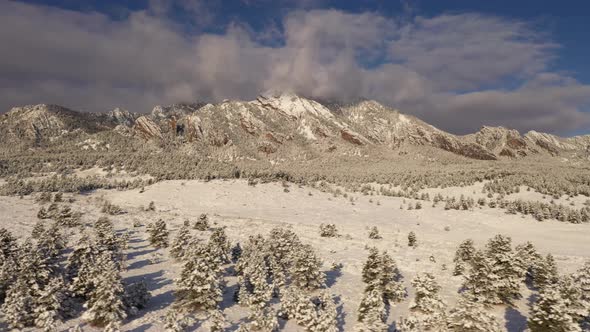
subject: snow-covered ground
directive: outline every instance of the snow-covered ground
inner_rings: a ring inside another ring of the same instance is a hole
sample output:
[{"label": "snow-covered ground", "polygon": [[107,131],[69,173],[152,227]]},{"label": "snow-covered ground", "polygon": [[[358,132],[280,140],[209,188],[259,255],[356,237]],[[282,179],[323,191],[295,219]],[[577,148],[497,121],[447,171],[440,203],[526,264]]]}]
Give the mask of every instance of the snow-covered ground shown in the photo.
[{"label": "snow-covered ground", "polygon": [[[462,278],[452,276],[452,259],[459,243],[468,238],[473,239],[478,247],[483,247],[488,239],[498,233],[510,236],[514,246],[530,240],[542,254],[553,253],[561,273],[572,272],[590,258],[590,225],[578,225],[553,221],[537,222],[531,216],[507,215],[501,209],[476,208],[472,211],[443,210],[444,203],[434,207],[425,201],[421,210],[400,209],[404,198],[351,194],[355,199],[353,204],[346,198],[291,184],[286,193],[281,183],[269,183],[250,186],[244,180],[210,181],[164,181],[145,188],[143,194],[138,190],[123,191],[101,190],[85,195],[74,195],[73,209],[84,212],[83,221],[92,222],[100,216],[100,202],[103,197],[127,210],[127,214],[111,217],[117,229],[129,229],[133,231],[128,252],[128,268],[124,275],[127,282],[145,278],[153,297],[147,309],[140,312],[139,316],[125,322],[124,329],[134,331],[162,331],[162,317],[173,300],[174,278],[178,275],[180,264],[171,259],[165,249],[155,249],[149,245],[144,227],[132,228],[133,220],[139,220],[143,225],[161,218],[167,222],[173,238],[185,219],[195,221],[201,213],[207,213],[211,221],[225,227],[231,242],[244,242],[252,234],[267,234],[274,227],[285,227],[294,231],[303,242],[312,244],[324,261],[324,267],[327,272],[327,285],[342,306],[343,315],[341,329],[351,330],[356,320],[356,313],[362,294],[361,270],[368,253],[367,246],[375,246],[381,250],[387,250],[398,264],[409,292],[409,299],[392,307],[389,317],[389,323],[408,312],[409,301],[414,295],[409,281],[419,272],[432,272],[442,287],[442,297],[450,306],[455,303]],[[16,235],[25,236],[33,227],[39,207],[31,197],[0,197],[0,227],[5,227]],[[515,309],[499,306],[493,309],[509,331],[522,331],[526,326],[530,291],[522,286],[524,297]],[[245,309],[232,302],[235,278],[228,275],[222,308],[235,329],[246,314]],[[446,188],[442,194],[452,196],[481,194],[481,184],[465,188]],[[323,238],[318,235],[320,223],[334,223],[342,236],[337,238]],[[416,232],[419,246],[415,248],[407,247],[407,236],[410,231]],[[368,239],[368,227],[377,226],[383,238],[379,240]],[[162,262],[150,265],[149,259],[158,254],[162,254]],[[151,201],[155,202],[156,212],[142,211]],[[288,331],[296,331],[301,329],[288,322],[283,328]],[[341,273],[331,270],[332,263],[342,263]],[[520,191],[528,199],[535,197],[533,192]]]}]

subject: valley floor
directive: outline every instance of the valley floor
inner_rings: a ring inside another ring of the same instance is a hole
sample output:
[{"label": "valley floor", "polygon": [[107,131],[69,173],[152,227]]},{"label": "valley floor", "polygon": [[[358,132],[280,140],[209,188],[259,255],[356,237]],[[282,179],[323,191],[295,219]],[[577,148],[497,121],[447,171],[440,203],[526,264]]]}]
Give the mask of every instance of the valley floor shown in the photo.
[{"label": "valley floor", "polygon": [[[453,257],[460,242],[470,237],[480,249],[495,233],[511,236],[514,246],[530,240],[542,254],[553,253],[561,273],[573,272],[590,258],[590,225],[563,223],[553,220],[538,222],[530,216],[508,215],[505,210],[477,207],[472,211],[443,210],[444,203],[432,208],[432,202],[422,202],[423,208],[419,210],[407,210],[405,203],[413,200],[394,197],[374,196],[352,193],[354,204],[347,198],[334,196],[312,188],[289,184],[288,191],[279,183],[269,183],[250,186],[245,180],[209,181],[164,181],[145,188],[141,194],[139,189],[126,191],[100,190],[85,195],[74,195],[73,210],[85,212],[81,219],[85,222],[94,222],[100,215],[100,204],[103,198],[125,209],[127,214],[110,217],[118,230],[132,230],[128,253],[127,269],[124,275],[125,281],[145,280],[153,296],[147,307],[123,325],[125,331],[163,331],[163,315],[174,299],[174,281],[182,266],[170,258],[166,249],[154,249],[147,240],[145,225],[161,218],[168,223],[172,240],[186,218],[193,222],[203,213],[209,214],[210,222],[225,227],[231,242],[245,242],[250,234],[266,234],[274,227],[284,227],[293,230],[303,242],[311,244],[323,260],[327,278],[327,286],[342,306],[340,326],[341,330],[352,330],[356,320],[356,313],[362,294],[361,271],[371,245],[386,251],[396,260],[409,293],[408,299],[391,308],[388,321],[391,325],[400,315],[407,315],[410,300],[413,296],[410,280],[419,272],[432,272],[442,287],[441,296],[451,306],[455,303],[462,278],[452,276]],[[16,235],[24,237],[30,232],[37,219],[36,214],[40,207],[29,195],[21,199],[17,197],[0,197],[0,227],[6,228]],[[515,308],[500,306],[493,309],[508,331],[524,331],[532,293],[523,286],[524,297]],[[234,303],[232,298],[237,278],[227,275],[222,308],[234,331],[246,315],[246,309]],[[341,237],[323,239],[319,234],[320,223],[335,223]],[[481,188],[480,184],[471,187],[446,189],[456,195],[463,193],[467,196],[473,196],[473,190],[480,196]],[[368,229],[376,225],[383,238],[375,241],[368,238]],[[416,232],[418,248],[407,247],[407,236],[410,231]],[[283,327],[287,332],[300,330],[294,323],[288,321]],[[156,212],[143,211],[152,200],[155,204]],[[132,223],[137,219],[145,226],[133,228]],[[161,262],[153,264],[149,261],[161,254]],[[340,263],[343,267],[340,271],[332,270],[332,265]],[[62,327],[75,325],[79,321],[71,320]],[[524,195],[532,196],[537,194],[522,192],[513,196]],[[82,326],[85,331],[94,331],[92,327]]]}]

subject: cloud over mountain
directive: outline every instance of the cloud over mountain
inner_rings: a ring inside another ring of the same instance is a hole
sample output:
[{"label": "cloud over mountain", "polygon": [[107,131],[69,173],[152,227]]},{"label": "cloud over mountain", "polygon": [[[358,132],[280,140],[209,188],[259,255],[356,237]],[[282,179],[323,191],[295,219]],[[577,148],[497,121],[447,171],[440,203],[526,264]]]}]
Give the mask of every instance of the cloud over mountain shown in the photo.
[{"label": "cloud over mountain", "polygon": [[[578,82],[564,73],[552,70],[551,64],[560,46],[535,30],[528,23],[475,13],[445,14],[433,17],[391,18],[375,12],[349,13],[337,10],[292,9],[284,16],[278,29],[259,31],[239,22],[230,23],[223,33],[189,33],[169,16],[163,15],[166,6],[131,12],[123,18],[115,19],[96,12],[85,13],[5,1],[0,4],[0,74],[0,110],[4,111],[15,105],[39,103],[56,103],[83,110],[104,110],[119,106],[144,113],[157,104],[199,100],[218,100],[228,98],[250,99],[268,89],[292,91],[315,98],[344,100],[370,98],[394,106],[445,129],[458,133],[473,131],[481,125],[505,125],[524,131],[532,129],[564,134],[590,126],[590,114],[581,111],[590,104],[590,86]],[[194,14],[195,25],[210,20],[207,13],[202,18]]]}]

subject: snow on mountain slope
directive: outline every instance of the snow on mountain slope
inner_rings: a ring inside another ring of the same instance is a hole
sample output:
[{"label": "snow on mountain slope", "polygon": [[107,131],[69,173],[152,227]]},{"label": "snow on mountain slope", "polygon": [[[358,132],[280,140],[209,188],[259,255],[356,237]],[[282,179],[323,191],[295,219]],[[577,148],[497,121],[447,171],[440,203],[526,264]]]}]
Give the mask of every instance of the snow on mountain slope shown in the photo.
[{"label": "snow on mountain slope", "polygon": [[590,155],[590,135],[567,138],[532,131],[523,136],[515,130],[499,127],[484,127],[476,133],[463,136],[453,135],[411,116],[370,100],[345,105],[322,103],[290,93],[266,93],[251,101],[238,101],[228,100],[214,104],[196,103],[154,107],[150,114],[139,115],[120,109],[116,109],[107,113],[83,113],[52,105],[41,105],[18,107],[0,117],[1,135],[5,142],[26,141],[50,141],[67,133],[78,132],[92,134],[102,131],[110,131],[144,140],[164,140],[178,142],[188,148],[208,153],[220,148],[231,149],[235,157],[264,158],[277,153],[286,155],[319,154],[328,151],[364,155],[357,150],[384,147],[392,151],[406,145],[434,147],[473,159],[492,160],[500,158],[520,158],[533,155],[548,156],[568,155],[587,160]]}]

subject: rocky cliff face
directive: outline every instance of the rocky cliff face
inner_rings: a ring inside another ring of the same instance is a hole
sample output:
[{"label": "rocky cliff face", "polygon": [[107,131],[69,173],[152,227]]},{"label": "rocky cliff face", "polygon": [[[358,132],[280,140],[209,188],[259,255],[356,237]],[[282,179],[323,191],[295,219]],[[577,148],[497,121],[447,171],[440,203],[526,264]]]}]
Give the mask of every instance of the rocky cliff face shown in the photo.
[{"label": "rocky cliff face", "polygon": [[515,130],[499,127],[484,127],[474,134],[459,136],[442,131],[418,119],[372,101],[363,101],[347,105],[325,104],[290,93],[268,93],[250,101],[226,101],[216,104],[180,104],[168,106],[156,106],[150,114],[140,116],[121,109],[99,114],[77,112],[53,105],[39,105],[14,108],[0,118],[0,127],[3,137],[10,140],[49,141],[68,133],[79,131],[90,135],[102,131],[110,131],[146,141],[168,140],[197,149],[229,148],[237,155],[249,158],[269,156],[282,151],[287,151],[291,154],[357,151],[374,147],[386,148],[393,151],[403,146],[430,146],[472,159],[491,160],[502,158],[522,158],[532,155],[546,154],[556,156],[566,152],[587,159],[590,154],[590,135],[567,138],[532,131],[523,136]]}]

